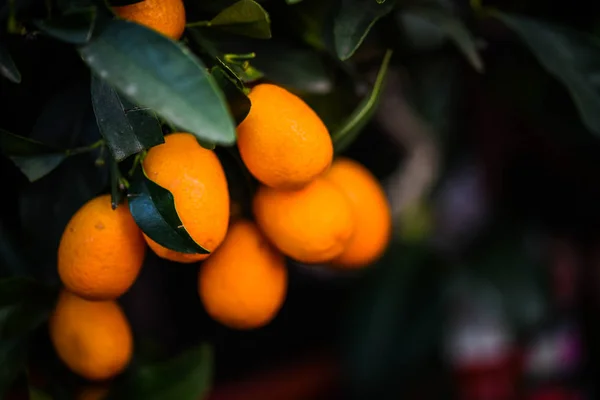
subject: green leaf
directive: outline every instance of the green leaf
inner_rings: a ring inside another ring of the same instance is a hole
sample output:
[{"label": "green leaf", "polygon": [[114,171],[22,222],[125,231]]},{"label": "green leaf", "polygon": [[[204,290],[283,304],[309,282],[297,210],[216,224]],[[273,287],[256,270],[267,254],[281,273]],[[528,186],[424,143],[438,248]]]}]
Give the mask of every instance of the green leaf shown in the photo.
[{"label": "green leaf", "polygon": [[[127,112],[119,95],[105,80],[93,74],[91,82],[91,94],[93,107],[99,129],[116,161],[119,162],[131,155],[164,142],[164,138],[157,119],[153,117],[144,110],[134,110]],[[132,118],[136,123],[136,130],[132,123]]]},{"label": "green leaf", "polygon": [[250,99],[246,96],[236,81],[229,76],[230,75],[220,67],[216,66],[211,69],[211,74],[222,90],[226,95],[230,112],[234,117],[236,124],[241,123],[249,113],[251,105]]},{"label": "green leaf", "polygon": [[225,97],[200,60],[196,57],[184,46],[150,29],[132,22],[115,19],[107,23],[106,28],[84,47],[80,48],[81,55],[90,68],[133,102],[143,107],[148,107],[181,129],[194,134],[200,139],[221,144],[229,145],[235,143],[236,135],[234,121],[228,110]]},{"label": "green leaf", "polygon": [[0,149],[23,173],[31,182],[38,180],[53,170],[67,157],[67,153],[63,150],[47,145],[38,141],[23,137],[0,129]]},{"label": "green leaf", "polygon": [[294,48],[287,43],[272,41],[259,45],[255,46],[257,56],[253,61],[253,65],[257,67],[269,80],[284,86],[308,93],[323,94],[330,92],[333,86],[332,75],[328,69],[322,56],[313,50],[302,48]]},{"label": "green leaf", "polygon": [[123,188],[121,187],[122,183],[122,177],[119,165],[116,160],[112,157],[110,157],[110,175],[111,197],[111,207],[115,210],[124,198]]},{"label": "green leaf", "polygon": [[3,44],[0,43],[0,73],[6,78],[15,83],[21,83],[21,75],[13,60],[8,51]]},{"label": "green leaf", "polygon": [[510,15],[496,11],[492,11],[488,14],[499,19],[507,26],[514,31],[535,56],[543,68],[561,82],[569,91],[583,122],[591,132],[600,135],[600,93],[598,83],[598,67],[600,63],[600,41],[596,38],[576,31],[570,30],[524,17]]},{"label": "green leaf", "polygon": [[390,60],[393,51],[388,50],[385,55],[379,70],[373,87],[370,94],[365,98],[361,102],[351,115],[347,119],[332,135],[335,152],[339,153],[346,149],[355,139],[373,115],[377,107]]},{"label": "green leaf", "polygon": [[374,24],[381,18],[389,13],[394,8],[396,0],[387,0],[380,2],[373,0],[341,0],[340,7],[334,20],[333,29],[333,34],[336,53],[340,59],[345,60],[351,57],[361,44]]},{"label": "green leaf", "polygon": [[107,2],[112,6],[122,6],[129,5],[133,4],[138,3],[145,0],[111,0]]},{"label": "green leaf", "polygon": [[75,44],[86,44],[91,38],[96,22],[96,17],[97,11],[96,7],[92,6],[91,7],[81,8],[68,12],[57,18],[46,20],[38,20],[33,23],[43,32],[50,36],[62,41]]},{"label": "green leaf", "polygon": [[208,344],[203,344],[195,348],[188,349],[181,355],[166,362],[142,367],[136,370],[119,385],[114,388],[107,396],[107,400],[160,400],[167,399],[190,400],[202,400],[208,394],[212,381],[213,350]]},{"label": "green leaf", "polygon": [[454,43],[465,56],[474,69],[481,73],[484,69],[483,62],[480,57],[473,37],[462,21],[443,8],[429,8],[422,7],[405,10],[401,16],[405,22],[412,20],[419,20],[428,22],[433,28],[438,30],[444,35],[451,39]]},{"label": "green leaf", "polygon": [[49,316],[54,306],[54,300],[56,299],[57,291],[38,282],[32,279],[24,277],[16,277],[0,280],[0,342],[7,339],[16,338],[28,333],[42,324]]},{"label": "green leaf", "polygon": [[164,247],[183,253],[192,253],[209,254],[210,252],[199,245],[189,235],[179,217],[176,210],[172,193],[166,189],[151,181],[144,172],[140,172],[131,184],[128,196],[130,212],[138,225],[147,236]]},{"label": "green leaf", "polygon": [[270,21],[268,14],[260,4],[253,0],[240,0],[222,11],[210,21],[207,24],[207,26],[215,27],[231,33],[238,34],[260,39],[267,39],[271,38]]}]

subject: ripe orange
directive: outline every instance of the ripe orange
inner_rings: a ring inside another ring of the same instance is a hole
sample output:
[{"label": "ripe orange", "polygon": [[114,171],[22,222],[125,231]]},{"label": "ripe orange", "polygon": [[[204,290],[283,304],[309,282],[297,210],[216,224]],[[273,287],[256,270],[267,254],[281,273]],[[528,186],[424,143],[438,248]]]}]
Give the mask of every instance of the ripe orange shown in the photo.
[{"label": "ripe orange", "polygon": [[250,329],[260,327],[270,322],[283,304],[287,289],[287,273],[283,255],[273,248],[254,224],[246,220],[238,220],[232,224],[225,240],[216,252],[202,264],[199,272],[198,287],[200,297],[209,315],[221,323],[235,329]]},{"label": "ripe orange", "polygon": [[92,300],[102,300],[115,299],[128,290],[137,278],[143,262],[146,248],[140,231],[126,205],[120,205],[116,210],[112,209],[110,195],[101,195],[87,202],[76,212],[68,223],[63,233],[58,250],[58,271],[61,279],[66,288],[80,296]]},{"label": "ripe orange", "polygon": [[261,186],[255,196],[253,203],[253,210],[258,225],[269,239],[285,254],[296,260],[308,263],[326,262],[338,256],[344,249],[354,230],[354,214],[348,199],[333,183],[321,177],[318,177],[300,190],[282,190]]},{"label": "ripe orange", "polygon": [[64,289],[60,294],[56,307],[49,321],[50,338],[59,357],[72,371],[81,376],[90,380],[102,380],[110,378],[120,373],[128,364],[132,356],[133,344],[132,333],[128,322],[119,305],[114,301],[90,301],[80,298]]},{"label": "ripe orange", "polygon": [[356,221],[356,230],[341,255],[336,258],[333,263],[340,266],[354,268],[361,267],[371,263],[381,256],[389,242],[391,231],[391,217],[390,208],[384,192],[376,178],[362,165],[357,162],[347,158],[337,158],[324,176],[340,188],[350,200]]},{"label": "ripe orange", "polygon": [[333,155],[333,148],[331,138],[327,129],[319,117],[302,99],[282,88],[271,84],[259,84],[252,89],[249,95],[252,105],[249,113],[237,130],[237,142],[242,160],[254,177],[267,186],[278,188],[298,188],[304,186],[330,166]]},{"label": "ripe orange", "polygon": [[186,17],[184,5],[182,0],[144,0],[137,3],[123,6],[117,6],[113,7],[114,12],[121,18],[141,24],[175,40],[180,39],[185,28]]},{"label": "ripe orange", "polygon": [[[212,252],[219,246],[225,237],[229,222],[230,201],[226,177],[221,164],[214,152],[201,147],[194,136],[188,133],[173,133],[165,136],[165,143],[151,148],[143,162],[143,167],[149,179],[173,193],[175,207],[184,226],[192,238],[200,245]],[[167,249],[145,236],[146,240],[153,251],[160,257],[183,263],[189,263],[207,258],[209,254],[184,254]]]}]

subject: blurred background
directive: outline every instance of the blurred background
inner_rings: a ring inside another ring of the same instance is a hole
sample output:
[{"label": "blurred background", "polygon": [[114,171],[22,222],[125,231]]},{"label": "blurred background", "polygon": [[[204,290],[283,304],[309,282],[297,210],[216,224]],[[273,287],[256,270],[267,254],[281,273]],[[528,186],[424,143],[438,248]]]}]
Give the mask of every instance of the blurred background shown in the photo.
[{"label": "blurred background", "polygon": [[[318,18],[321,9],[338,10],[348,2],[305,0],[294,5],[276,1],[260,2],[270,14],[274,39],[268,42],[219,37],[219,45],[229,53],[257,52],[251,64],[269,79],[303,96],[332,128],[372,89],[386,49],[394,50],[374,115],[343,154],[362,162],[383,182],[394,216],[394,235],[385,255],[375,264],[359,271],[335,271],[324,266],[289,263],[289,292],[282,310],[269,326],[249,333],[230,330],[212,321],[202,309],[196,290],[196,267],[170,264],[149,252],[139,279],[121,301],[133,326],[137,347],[134,363],[167,359],[201,342],[212,343],[214,384],[207,399],[350,399],[573,400],[598,398],[600,351],[600,206],[600,91],[600,2],[485,1],[486,10],[501,10],[505,18],[481,17],[481,3],[460,1],[408,1],[378,20],[348,64],[335,59],[327,50],[327,18]],[[31,273],[47,282],[57,282],[54,253],[67,218],[87,199],[106,188],[108,172],[95,166],[97,152],[67,160],[51,174],[31,184],[5,156],[0,159],[3,188],[0,230],[2,276]],[[89,95],[89,73],[70,46],[41,36],[5,35],[3,39],[24,76],[20,86],[1,80],[1,128],[41,140],[50,137],[69,146],[89,145],[98,134],[91,104],[80,99]],[[73,387],[82,384],[55,359],[45,331],[39,330],[32,341],[32,364],[47,381]],[[211,15],[210,7],[189,1],[189,18]]]}]

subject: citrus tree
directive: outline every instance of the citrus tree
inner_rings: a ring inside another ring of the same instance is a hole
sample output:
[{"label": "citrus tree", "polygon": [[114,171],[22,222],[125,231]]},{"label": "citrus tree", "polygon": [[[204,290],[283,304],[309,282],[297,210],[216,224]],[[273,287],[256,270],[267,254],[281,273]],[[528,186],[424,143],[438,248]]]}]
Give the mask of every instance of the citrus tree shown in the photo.
[{"label": "citrus tree", "polygon": [[[284,349],[312,345],[318,335],[341,346],[346,376],[360,398],[389,389],[402,394],[402,387],[438,349],[444,286],[450,281],[433,252],[462,249],[461,243],[450,241],[432,215],[431,204],[454,161],[469,152],[463,132],[473,104],[491,98],[515,108],[530,121],[569,130],[582,142],[591,143],[600,132],[597,60],[600,50],[593,21],[565,21],[549,7],[436,0],[111,0],[7,0],[0,6],[0,99],[0,146],[5,195],[0,224],[0,394],[40,399],[53,398],[199,399],[209,395],[216,377],[240,372],[223,364],[253,368],[244,358],[269,358],[264,349],[274,337]],[[513,282],[533,271],[511,258],[508,281],[492,278],[508,297],[516,298],[501,282]],[[523,315],[517,301],[507,305],[519,329],[526,329],[535,317]],[[344,324],[330,316],[341,309],[349,312]],[[446,247],[429,241],[437,231]],[[345,326],[342,340],[333,336],[339,326]]]}]

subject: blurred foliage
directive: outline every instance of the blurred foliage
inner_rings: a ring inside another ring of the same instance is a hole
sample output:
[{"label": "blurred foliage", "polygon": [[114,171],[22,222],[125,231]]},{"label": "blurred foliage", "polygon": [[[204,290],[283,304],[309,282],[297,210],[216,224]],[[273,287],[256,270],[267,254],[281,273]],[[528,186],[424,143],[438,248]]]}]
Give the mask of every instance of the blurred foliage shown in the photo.
[{"label": "blurred foliage", "polygon": [[[145,305],[161,320],[135,343],[152,342],[158,356],[148,358],[143,345],[136,347],[136,361],[111,389],[109,398],[202,398],[212,387],[264,363],[303,353],[307,347],[334,347],[343,362],[343,385],[349,398],[400,398],[404,392],[417,392],[434,376],[443,381],[449,367],[441,355],[455,287],[474,303],[484,303],[492,291],[517,337],[524,338],[554,317],[546,261],[532,250],[549,251],[541,238],[567,234],[592,242],[600,219],[597,183],[600,118],[599,4],[578,4],[578,12],[566,13],[564,5],[540,1],[362,0],[237,0],[185,1],[188,27],[178,43],[140,25],[115,19],[105,0],[6,1],[0,4],[0,142],[5,200],[0,225],[0,396],[24,383],[35,399],[68,399],[82,383],[57,360],[44,331],[57,289],[56,252],[62,231],[72,214],[94,195],[111,191],[114,207],[123,206],[125,197],[138,225],[157,241],[186,252],[198,250],[178,219],[170,192],[148,181],[139,165],[147,149],[162,142],[164,133],[182,129],[193,133],[204,147],[215,148],[226,169],[233,200],[247,216],[254,184],[234,150],[235,127],[250,111],[249,89],[258,82],[274,82],[296,93],[315,109],[331,132],[337,153],[354,157],[367,165],[382,182],[394,179],[423,137],[394,112],[381,113],[378,105],[389,101],[387,90],[404,100],[411,115],[431,130],[441,166],[430,193],[423,193],[398,223],[402,226],[382,259],[363,271],[336,271],[326,278],[291,265],[290,297],[276,322],[260,331],[244,334],[225,331],[207,318],[195,296],[193,271],[149,256],[144,269],[155,282],[142,279],[123,302]],[[479,199],[450,173],[466,160],[472,160],[482,180]],[[36,366],[51,384],[34,386],[29,367]],[[452,385],[438,384],[431,398],[447,398]],[[432,205],[437,200],[445,203],[450,223]],[[441,196],[446,183],[458,194]],[[217,342],[218,352],[199,342]],[[136,2],[112,0],[112,6]]]}]

